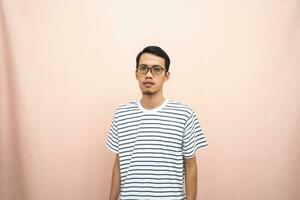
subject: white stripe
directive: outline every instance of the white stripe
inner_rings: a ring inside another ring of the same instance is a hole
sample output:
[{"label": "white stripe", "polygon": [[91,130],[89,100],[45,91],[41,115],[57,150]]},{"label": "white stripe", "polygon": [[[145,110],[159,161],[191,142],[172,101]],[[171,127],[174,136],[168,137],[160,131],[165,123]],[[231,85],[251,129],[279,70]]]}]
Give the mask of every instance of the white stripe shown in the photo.
[{"label": "white stripe", "polygon": [[185,199],[184,189],[184,164],[183,159],[193,157],[197,150],[207,145],[200,123],[196,115],[189,106],[180,103],[172,100],[166,100],[162,105],[155,109],[151,110],[144,110],[138,100],[121,105],[117,108],[113,118],[107,142],[108,148],[114,152],[119,154],[120,159],[121,185],[121,200],[132,199],[136,199],[140,200],[147,199],[170,199],[174,200]]}]

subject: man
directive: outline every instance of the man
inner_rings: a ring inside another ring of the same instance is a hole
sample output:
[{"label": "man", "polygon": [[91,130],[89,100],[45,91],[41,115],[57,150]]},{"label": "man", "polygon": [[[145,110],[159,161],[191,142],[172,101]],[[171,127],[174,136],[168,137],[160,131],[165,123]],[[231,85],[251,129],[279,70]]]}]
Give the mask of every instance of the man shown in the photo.
[{"label": "man", "polygon": [[170,75],[169,69],[170,63],[169,57],[164,50],[156,46],[148,46],[139,53],[136,58],[136,68],[135,75],[142,93],[142,98],[119,106],[116,110],[110,127],[107,145],[116,155],[113,167],[110,195],[110,200],[117,200],[119,196],[121,200],[185,200],[196,200],[197,188],[197,165],[195,156],[198,149],[208,145],[197,117],[190,107],[177,101],[165,98],[163,94],[163,84],[169,79]]}]

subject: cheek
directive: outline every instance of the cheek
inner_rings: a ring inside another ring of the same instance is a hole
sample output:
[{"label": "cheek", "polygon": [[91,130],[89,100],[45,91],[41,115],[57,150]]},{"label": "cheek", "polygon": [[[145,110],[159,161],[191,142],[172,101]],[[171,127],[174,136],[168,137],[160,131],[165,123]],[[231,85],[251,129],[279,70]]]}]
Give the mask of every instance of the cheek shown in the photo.
[{"label": "cheek", "polygon": [[164,83],[164,79],[161,79],[157,81],[157,85],[158,87],[162,87],[163,83]]},{"label": "cheek", "polygon": [[136,80],[137,80],[140,85],[142,81],[140,77],[138,76],[136,76]]}]

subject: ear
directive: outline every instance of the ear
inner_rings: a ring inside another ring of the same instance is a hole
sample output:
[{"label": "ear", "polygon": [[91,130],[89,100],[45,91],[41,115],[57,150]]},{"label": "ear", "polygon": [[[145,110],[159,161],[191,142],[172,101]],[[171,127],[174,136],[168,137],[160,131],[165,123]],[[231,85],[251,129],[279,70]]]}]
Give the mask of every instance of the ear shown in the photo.
[{"label": "ear", "polygon": [[138,81],[138,77],[136,69],[134,73],[135,73],[135,77]]},{"label": "ear", "polygon": [[170,71],[166,72],[164,78],[164,82],[168,81],[170,77],[170,72],[168,72]]}]

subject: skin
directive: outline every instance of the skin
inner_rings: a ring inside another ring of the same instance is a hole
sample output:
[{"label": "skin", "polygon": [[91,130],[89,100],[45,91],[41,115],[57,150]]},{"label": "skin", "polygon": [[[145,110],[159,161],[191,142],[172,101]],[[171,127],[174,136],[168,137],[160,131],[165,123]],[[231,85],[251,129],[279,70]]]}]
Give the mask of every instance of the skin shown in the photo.
[{"label": "skin", "polygon": [[117,200],[119,196],[120,190],[120,173],[119,158],[118,154],[116,154],[112,172],[111,186],[110,190],[110,194],[109,199],[112,200]]},{"label": "skin", "polygon": [[[169,80],[170,76],[170,72],[163,72],[159,75],[153,75],[150,70],[145,75],[141,75],[135,72],[135,76],[138,82],[142,95],[140,102],[142,106],[146,109],[151,109],[155,108],[159,106],[163,103],[165,99],[163,95],[163,86],[165,82]],[[186,173],[185,180],[185,189],[187,200],[196,200],[197,190],[197,165],[195,156],[191,158],[183,160],[186,162],[185,166]],[[110,200],[117,200],[120,192],[120,172],[119,159],[118,155],[116,155],[114,164],[113,169],[111,186],[110,195]],[[144,64],[150,67],[154,65],[158,65],[165,68],[165,60],[158,56],[148,53],[143,53],[140,58],[139,65]],[[145,84],[147,81],[153,84]]]},{"label": "skin", "polygon": [[[170,72],[163,72],[159,75],[155,75],[155,77],[149,70],[147,74],[143,75],[141,75],[136,72],[135,71],[135,76],[138,82],[140,89],[142,93],[142,98],[140,101],[141,105],[146,109],[152,109],[162,104],[165,99],[163,96],[163,84],[168,80],[170,76]],[[162,67],[164,67],[165,63],[164,59],[158,56],[152,54],[146,53],[145,53],[141,55],[140,59],[139,64],[144,64],[148,66],[158,65]],[[149,81],[155,83],[152,85],[144,85],[145,81]]]},{"label": "skin", "polygon": [[186,162],[185,168],[186,172],[185,177],[185,185],[186,199],[189,200],[196,200],[197,198],[197,167],[196,156],[193,157],[189,159],[185,159],[185,164]]}]

